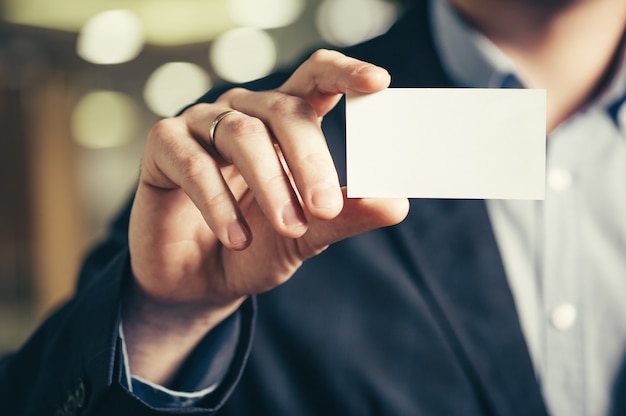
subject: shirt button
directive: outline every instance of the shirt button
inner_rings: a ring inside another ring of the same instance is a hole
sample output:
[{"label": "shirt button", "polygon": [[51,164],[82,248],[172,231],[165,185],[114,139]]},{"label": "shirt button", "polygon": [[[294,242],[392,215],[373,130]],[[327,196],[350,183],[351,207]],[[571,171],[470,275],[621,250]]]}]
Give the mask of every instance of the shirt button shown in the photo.
[{"label": "shirt button", "polygon": [[558,168],[553,168],[548,172],[547,177],[547,183],[550,189],[554,191],[564,191],[570,188],[572,184],[572,174],[568,171],[564,169]]},{"label": "shirt button", "polygon": [[564,331],[570,328],[575,324],[577,317],[577,310],[575,306],[568,303],[564,303],[555,308],[552,312],[551,317],[551,322],[554,328],[561,331]]}]

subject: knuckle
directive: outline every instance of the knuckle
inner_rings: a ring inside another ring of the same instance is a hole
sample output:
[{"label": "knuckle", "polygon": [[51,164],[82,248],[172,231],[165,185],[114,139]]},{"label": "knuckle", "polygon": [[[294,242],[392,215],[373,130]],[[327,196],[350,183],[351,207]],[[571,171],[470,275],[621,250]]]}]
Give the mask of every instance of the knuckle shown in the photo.
[{"label": "knuckle", "polygon": [[235,87],[226,91],[219,97],[219,101],[224,101],[227,103],[231,102],[234,98],[250,91],[242,87]]},{"label": "knuckle", "polygon": [[206,202],[206,206],[209,210],[218,207],[231,204],[231,196],[229,192],[225,190],[224,190],[208,195]]},{"label": "knuckle", "polygon": [[262,135],[267,136],[268,133],[265,124],[259,119],[251,117],[227,117],[220,123],[224,124],[223,128],[236,140],[249,137]]},{"label": "knuckle", "polygon": [[325,62],[331,59],[343,56],[340,52],[328,49],[321,48],[317,50],[311,54],[309,60],[315,63]]},{"label": "knuckle", "polygon": [[185,181],[190,182],[196,182],[197,178],[198,178],[205,173],[207,168],[208,168],[207,164],[206,155],[199,153],[187,157],[182,163],[182,174]]},{"label": "knuckle", "polygon": [[291,115],[295,116],[299,116],[307,118],[315,118],[316,116],[313,107],[305,100],[297,96],[285,95],[279,95],[271,104],[270,109],[273,114],[277,114],[285,116]]},{"label": "knuckle", "polygon": [[279,189],[286,186],[288,181],[286,176],[283,171],[279,171],[271,174],[266,177],[264,181],[267,185],[268,189],[274,189],[278,188]]},{"label": "knuckle", "polygon": [[[307,169],[314,169],[319,173],[322,169],[326,169],[329,164],[332,164],[332,160],[328,156],[330,155],[325,153],[315,152],[309,152],[301,155],[300,156],[297,163]],[[327,170],[323,170],[325,172]]]},{"label": "knuckle", "polygon": [[177,119],[173,118],[164,118],[155,123],[151,129],[148,135],[148,139],[153,140],[162,140],[171,137],[179,128],[179,123]]},{"label": "knuckle", "polygon": [[332,157],[327,147],[326,146],[320,148],[310,149],[307,151],[299,154],[299,163],[306,163],[312,165],[323,165],[332,162]]}]

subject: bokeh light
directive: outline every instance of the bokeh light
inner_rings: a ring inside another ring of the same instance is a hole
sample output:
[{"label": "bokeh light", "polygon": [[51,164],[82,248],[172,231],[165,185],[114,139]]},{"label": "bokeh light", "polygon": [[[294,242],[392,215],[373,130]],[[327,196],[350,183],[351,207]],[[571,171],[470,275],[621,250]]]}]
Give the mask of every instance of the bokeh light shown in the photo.
[{"label": "bokeh light", "polygon": [[129,61],[138,56],[144,46],[144,35],[140,20],[131,12],[127,10],[109,10],[95,16],[88,20],[82,28],[77,39],[77,54],[87,61],[98,64],[116,64]]},{"label": "bokeh light", "polygon": [[171,117],[181,110],[184,106],[192,102],[209,89],[212,85],[211,81],[205,70],[196,64],[183,62],[171,62],[163,65],[158,68],[151,74],[146,83],[144,89],[144,99],[147,105],[155,114],[165,117]]},{"label": "bokeh light", "polygon": [[121,146],[133,140],[138,130],[139,111],[133,99],[129,96],[119,92],[103,90],[94,90],[82,97],[76,106],[72,115],[71,126],[74,139],[81,146],[92,149],[100,149]]},{"label": "bokeh light", "polygon": [[305,8],[306,4],[305,0],[226,0],[227,11],[234,22],[241,26],[248,27],[263,28],[263,29],[283,27],[294,23],[302,14]]},{"label": "bokeh light", "polygon": [[240,28],[226,32],[215,40],[210,51],[210,61],[215,71],[222,79],[233,82],[246,82],[269,74],[275,66],[277,57],[276,47],[272,38],[263,30],[252,28]]},{"label": "bokeh light", "polygon": [[398,10],[392,3],[382,0],[324,0],[318,8],[316,16],[316,25],[322,38],[333,45],[344,46],[352,45],[374,37],[383,33],[393,24],[397,17]]},{"label": "bokeh light", "polygon": [[136,12],[143,24],[147,44],[165,46],[170,47],[205,42],[212,39],[225,31],[238,27],[227,14],[225,0],[135,0],[131,2],[135,7]]}]

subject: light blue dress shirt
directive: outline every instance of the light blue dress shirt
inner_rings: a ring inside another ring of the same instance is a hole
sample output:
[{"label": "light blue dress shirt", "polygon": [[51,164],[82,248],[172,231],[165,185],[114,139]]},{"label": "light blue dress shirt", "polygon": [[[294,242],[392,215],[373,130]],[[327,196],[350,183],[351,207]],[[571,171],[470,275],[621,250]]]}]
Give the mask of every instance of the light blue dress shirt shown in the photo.
[{"label": "light blue dress shirt", "polygon": [[[598,98],[557,127],[547,138],[546,201],[489,200],[487,206],[531,356],[549,410],[554,416],[607,415],[611,411],[612,389],[626,358],[626,106],[622,105],[626,94],[626,59],[623,50],[616,75]],[[523,87],[513,62],[485,37],[476,31],[443,0],[433,0],[432,18],[436,43],[444,65],[450,76],[459,86],[496,88]]]}]

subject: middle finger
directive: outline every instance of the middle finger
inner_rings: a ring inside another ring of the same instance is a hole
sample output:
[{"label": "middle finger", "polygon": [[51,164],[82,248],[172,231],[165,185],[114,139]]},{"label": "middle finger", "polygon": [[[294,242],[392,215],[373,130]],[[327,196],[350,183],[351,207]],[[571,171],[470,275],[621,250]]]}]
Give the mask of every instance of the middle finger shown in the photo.
[{"label": "middle finger", "polygon": [[307,212],[320,219],[330,219],[339,214],[343,206],[343,199],[336,170],[320,125],[320,119],[310,105],[303,99],[276,91],[256,92],[240,89],[227,92],[224,97],[231,107],[262,120],[279,146]]},{"label": "middle finger", "polygon": [[[214,145],[220,157],[233,163],[255,196],[258,203],[273,227],[283,235],[294,238],[301,236],[306,230],[306,220],[296,192],[292,187],[289,179],[283,168],[278,154],[275,149],[273,140],[269,131],[260,119],[241,113],[232,113],[222,119],[213,131]],[[186,114],[192,119],[190,123],[193,135],[207,146],[210,141],[207,133],[210,129],[207,125],[212,119],[205,117],[206,113],[196,110],[192,107]]]}]

